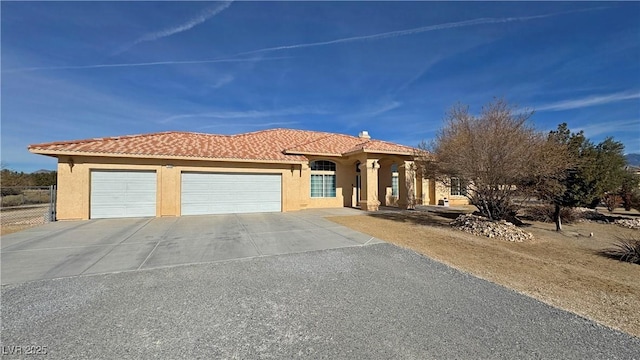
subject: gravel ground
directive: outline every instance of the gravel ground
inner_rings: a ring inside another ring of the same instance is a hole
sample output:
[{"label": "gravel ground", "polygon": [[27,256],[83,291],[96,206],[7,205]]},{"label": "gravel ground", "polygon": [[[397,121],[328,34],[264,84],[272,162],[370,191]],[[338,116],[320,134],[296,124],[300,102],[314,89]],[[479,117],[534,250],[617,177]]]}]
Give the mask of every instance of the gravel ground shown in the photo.
[{"label": "gravel ground", "polygon": [[86,358],[144,359],[149,358],[294,358],[440,359],[447,358],[470,359],[589,359],[593,358],[624,359],[640,358],[640,340],[458,271],[404,249],[388,244],[375,245],[131,272],[47,280],[2,287],[2,354],[29,346],[46,346],[47,358],[75,359]]},{"label": "gravel ground", "polygon": [[589,222],[565,225],[563,232],[556,232],[554,223],[534,223],[524,228],[535,236],[533,240],[517,243],[473,235],[450,228],[450,218],[415,212],[397,212],[386,214],[377,213],[359,217],[332,217],[332,221],[377,238],[417,252],[458,269],[533,297],[553,306],[564,309],[640,338],[640,266],[599,255],[600,251],[610,247],[619,237],[628,238],[637,237],[638,231],[610,224],[602,224]]}]

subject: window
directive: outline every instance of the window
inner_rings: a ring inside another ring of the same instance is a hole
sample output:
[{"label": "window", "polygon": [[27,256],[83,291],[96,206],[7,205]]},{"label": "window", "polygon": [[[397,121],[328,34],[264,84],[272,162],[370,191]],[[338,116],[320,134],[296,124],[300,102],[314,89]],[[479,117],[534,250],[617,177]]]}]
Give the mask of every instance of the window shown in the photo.
[{"label": "window", "polygon": [[392,196],[397,197],[398,195],[398,176],[399,175],[395,174],[393,175],[392,176]]},{"label": "window", "polygon": [[451,196],[466,196],[466,186],[462,180],[461,182],[461,179],[457,177],[451,177]]},{"label": "window", "polygon": [[398,193],[399,189],[398,184],[399,186],[399,179],[398,168],[397,164],[393,164],[391,167],[392,177],[392,184],[391,189],[392,187],[392,192],[391,196],[398,197]]},{"label": "window", "polygon": [[336,164],[330,161],[319,160],[321,161],[312,161],[310,165],[311,171],[311,198],[329,198],[336,197]]}]

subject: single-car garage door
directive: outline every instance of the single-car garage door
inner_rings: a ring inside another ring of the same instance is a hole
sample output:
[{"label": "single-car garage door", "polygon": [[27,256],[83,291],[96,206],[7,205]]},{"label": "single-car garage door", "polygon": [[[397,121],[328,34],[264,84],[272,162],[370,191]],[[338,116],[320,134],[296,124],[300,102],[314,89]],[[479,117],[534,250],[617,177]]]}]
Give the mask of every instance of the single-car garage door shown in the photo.
[{"label": "single-car garage door", "polygon": [[266,212],[281,212],[281,174],[243,174],[221,173],[188,173],[182,173],[181,202],[181,215],[188,215]]},{"label": "single-car garage door", "polygon": [[155,171],[115,171],[93,170],[91,176],[90,218],[111,218],[156,216],[156,187],[157,183]]}]

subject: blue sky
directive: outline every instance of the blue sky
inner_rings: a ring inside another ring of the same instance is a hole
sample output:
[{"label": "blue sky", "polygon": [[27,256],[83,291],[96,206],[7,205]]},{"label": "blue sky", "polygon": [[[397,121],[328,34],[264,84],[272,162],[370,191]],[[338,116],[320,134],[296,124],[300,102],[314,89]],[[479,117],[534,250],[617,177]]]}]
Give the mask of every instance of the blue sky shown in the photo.
[{"label": "blue sky", "polygon": [[510,103],[536,110],[533,121],[539,130],[549,130],[566,121],[572,130],[582,130],[595,142],[609,135],[625,144],[627,152],[640,152],[640,3],[590,2],[511,2],[507,3],[415,2],[1,2],[1,138],[2,164],[15,170],[55,169],[55,159],[28,153],[27,146],[33,143],[174,130],[229,134],[279,127],[355,134],[366,129],[375,138],[411,145],[433,138],[447,110],[457,102],[470,105],[474,112],[495,97],[505,97]]}]

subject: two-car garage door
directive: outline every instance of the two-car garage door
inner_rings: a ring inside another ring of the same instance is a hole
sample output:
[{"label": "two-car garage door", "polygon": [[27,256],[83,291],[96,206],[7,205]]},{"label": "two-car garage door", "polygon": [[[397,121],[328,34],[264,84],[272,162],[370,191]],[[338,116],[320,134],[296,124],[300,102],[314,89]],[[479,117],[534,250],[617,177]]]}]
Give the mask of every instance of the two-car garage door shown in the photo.
[{"label": "two-car garage door", "polygon": [[181,215],[188,215],[266,212],[280,212],[282,195],[281,175],[275,174],[217,173],[206,173],[186,172],[181,174]]},{"label": "two-car garage door", "polygon": [[[181,215],[190,215],[265,212],[281,212],[281,176],[276,174],[190,173],[181,174]],[[93,170],[91,176],[90,218],[101,218],[142,217],[156,216],[157,202],[157,176],[155,171],[125,171]]]}]

